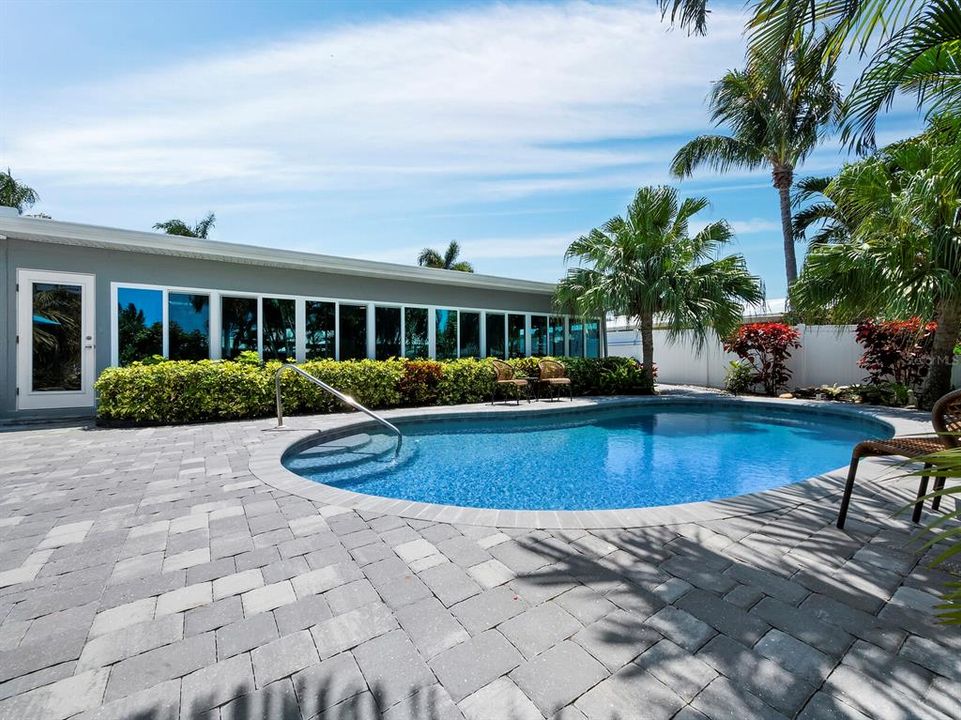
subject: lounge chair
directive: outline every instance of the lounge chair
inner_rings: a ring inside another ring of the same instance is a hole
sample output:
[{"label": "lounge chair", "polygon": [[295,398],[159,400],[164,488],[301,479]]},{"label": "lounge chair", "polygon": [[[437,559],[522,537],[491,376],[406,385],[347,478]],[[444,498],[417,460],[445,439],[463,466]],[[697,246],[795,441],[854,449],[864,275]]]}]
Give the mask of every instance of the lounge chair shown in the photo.
[{"label": "lounge chair", "polygon": [[573,400],[572,387],[572,383],[570,379],[567,375],[566,367],[560,362],[554,360],[544,359],[538,362],[539,378],[539,384],[548,387],[554,400],[558,397],[559,387],[567,386],[571,401]]},{"label": "lounge chair", "polygon": [[[860,443],[854,448],[837,521],[837,528],[843,529],[855,481],[859,460],[864,457],[892,457],[917,458],[949,448],[959,447],[961,439],[958,435],[961,431],[961,390],[956,390],[940,398],[932,408],[932,424],[937,434],[928,436],[898,437],[881,440],[867,440]],[[912,517],[913,522],[919,522],[923,509],[923,498],[927,493],[929,477],[925,474],[920,481]],[[946,478],[940,477],[935,479],[934,490],[942,490]],[[939,510],[941,497],[934,497],[931,507],[935,511]],[[924,469],[928,469],[931,465],[925,462]]]},{"label": "lounge chair", "polygon": [[530,390],[529,383],[527,379],[515,377],[515,371],[513,367],[507,363],[500,360],[494,359],[492,363],[496,374],[494,387],[492,388],[491,403],[494,404],[495,400],[495,395],[498,388],[513,388],[515,402],[519,405],[519,400],[521,388],[525,389],[528,403],[530,403]]}]

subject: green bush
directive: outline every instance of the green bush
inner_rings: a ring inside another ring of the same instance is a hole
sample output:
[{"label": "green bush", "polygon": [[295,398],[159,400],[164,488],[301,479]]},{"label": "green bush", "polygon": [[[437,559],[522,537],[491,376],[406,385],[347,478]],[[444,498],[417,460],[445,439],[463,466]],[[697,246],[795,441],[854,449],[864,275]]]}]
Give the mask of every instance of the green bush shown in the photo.
[{"label": "green bush", "polygon": [[[156,361],[106,368],[97,380],[98,415],[102,420],[168,424],[264,417],[275,413],[275,374],[281,365],[278,361],[259,363],[246,356],[240,361]],[[494,385],[494,373],[490,360],[464,359],[445,361],[392,359],[384,361],[364,360],[339,361],[318,359],[300,364],[302,369],[372,409],[425,405],[446,405],[489,401]],[[563,358],[577,395],[646,394],[654,390],[644,383],[639,363],[629,358]],[[342,403],[297,373],[287,372],[282,377],[282,394],[286,414],[311,414],[343,411]],[[522,358],[509,361],[521,375],[536,375],[537,358]]]},{"label": "green bush", "polygon": [[738,360],[729,363],[724,382],[724,389],[731,394],[738,395],[749,391],[754,383],[754,370],[752,366],[746,362]]}]

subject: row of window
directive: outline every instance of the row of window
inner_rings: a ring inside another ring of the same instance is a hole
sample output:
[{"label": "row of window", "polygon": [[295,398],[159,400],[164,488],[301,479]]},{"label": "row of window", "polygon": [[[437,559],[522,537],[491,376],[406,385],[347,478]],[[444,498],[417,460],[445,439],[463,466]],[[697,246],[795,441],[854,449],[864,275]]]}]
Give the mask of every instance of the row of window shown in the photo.
[{"label": "row of window", "polygon": [[213,358],[233,359],[244,351],[258,351],[263,359],[351,359],[396,357],[450,359],[461,357],[514,357],[551,355],[600,356],[599,322],[536,314],[416,307],[404,307],[321,300],[188,292],[151,288],[119,286],[115,288],[117,305],[115,362],[124,365],[156,354],[180,361]]}]

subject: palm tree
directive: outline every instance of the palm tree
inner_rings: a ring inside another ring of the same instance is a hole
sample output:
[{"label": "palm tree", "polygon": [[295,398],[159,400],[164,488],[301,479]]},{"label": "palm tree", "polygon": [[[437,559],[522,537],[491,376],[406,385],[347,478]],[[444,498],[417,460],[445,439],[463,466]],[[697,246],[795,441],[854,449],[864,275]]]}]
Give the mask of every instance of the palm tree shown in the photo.
[{"label": "palm tree", "polygon": [[734,168],[756,169],[766,165],[771,168],[773,184],[779,195],[787,285],[792,285],[797,275],[790,193],[795,169],[819,143],[827,125],[837,118],[840,107],[840,90],[834,81],[835,67],[833,63],[822,65],[824,36],[819,39],[801,38],[793,47],[784,63],[777,57],[755,52],[750,53],[746,69],[730,71],[714,86],[710,99],[713,121],[718,125],[727,124],[731,129],[731,135],[704,135],[691,140],[677,152],[670,167],[674,175],[681,178],[690,176],[698,166],[706,165],[719,172],[725,172]]},{"label": "palm tree", "polygon": [[[913,93],[918,107],[928,106],[929,118],[940,113],[958,114],[961,107],[961,0],[757,0],[748,23],[750,47],[769,55],[785,54],[799,31],[809,27],[825,28],[829,41],[824,46],[826,62],[833,62],[845,49],[866,55],[871,48],[876,48],[846,102],[843,137],[862,153],[874,149],[876,120],[881,111],[888,107],[897,93]],[[690,32],[705,34],[709,0],[658,0],[663,15]]]},{"label": "palm tree", "polygon": [[35,190],[13,177],[10,167],[4,172],[0,171],[0,206],[13,207],[22,215],[25,209],[29,208],[39,201],[39,197]]},{"label": "palm tree", "polygon": [[204,218],[198,221],[192,226],[188,225],[181,219],[171,219],[167,221],[156,223],[153,227],[154,229],[163,230],[166,234],[207,239],[210,230],[214,227],[216,220],[214,212],[209,212]]},{"label": "palm tree", "polygon": [[626,217],[616,217],[573,242],[565,253],[565,260],[577,263],[558,284],[555,301],[560,311],[587,317],[603,316],[609,312],[625,315],[634,321],[641,334],[643,371],[649,383],[653,385],[653,330],[655,321],[667,325],[672,340],[689,331],[701,346],[710,331],[724,337],[738,326],[742,318],[742,304],[762,302],[764,295],[760,280],[749,273],[742,255],[719,256],[719,251],[734,236],[730,226],[723,220],[710,223],[693,236],[689,236],[689,222],[693,216],[708,206],[706,198],[688,198],[679,203],[677,189],[665,186],[641,187],[627,209]]},{"label": "palm tree", "polygon": [[460,247],[458,242],[452,240],[443,256],[435,250],[431,248],[426,248],[422,250],[418,256],[417,261],[419,266],[473,273],[474,269],[470,262],[457,260],[460,253]]},{"label": "palm tree", "polygon": [[949,389],[953,355],[961,330],[961,142],[956,119],[935,119],[923,135],[891,145],[865,160],[845,166],[824,192],[853,222],[849,242],[821,245],[810,250],[802,273],[791,292],[792,306],[801,314],[822,312],[827,307],[839,323],[872,316],[903,317],[934,317],[938,323],[933,342],[931,364],[918,401],[928,407]]}]

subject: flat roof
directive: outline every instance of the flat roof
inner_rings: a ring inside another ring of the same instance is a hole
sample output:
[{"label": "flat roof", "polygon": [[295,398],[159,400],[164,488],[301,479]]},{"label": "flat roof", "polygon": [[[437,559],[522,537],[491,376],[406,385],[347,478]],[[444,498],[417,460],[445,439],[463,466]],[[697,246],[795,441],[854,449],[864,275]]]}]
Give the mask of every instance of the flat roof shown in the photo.
[{"label": "flat roof", "polygon": [[462,287],[506,290],[542,294],[553,294],[556,285],[550,283],[366,260],[210,240],[151,232],[137,231],[29,217],[0,217],[0,236],[30,241],[160,255],[206,259],[243,264],[266,266]]}]

